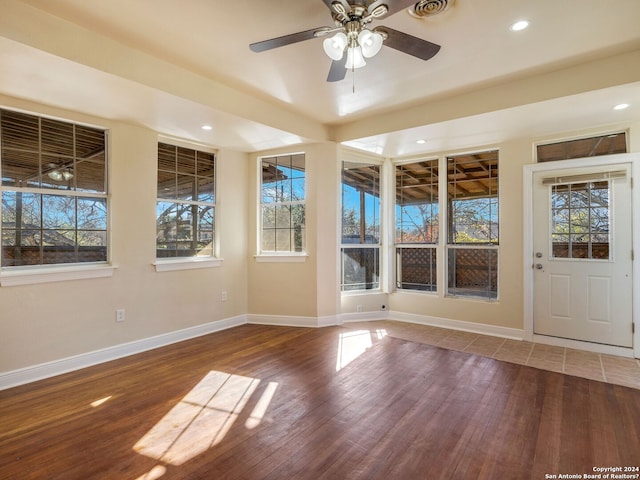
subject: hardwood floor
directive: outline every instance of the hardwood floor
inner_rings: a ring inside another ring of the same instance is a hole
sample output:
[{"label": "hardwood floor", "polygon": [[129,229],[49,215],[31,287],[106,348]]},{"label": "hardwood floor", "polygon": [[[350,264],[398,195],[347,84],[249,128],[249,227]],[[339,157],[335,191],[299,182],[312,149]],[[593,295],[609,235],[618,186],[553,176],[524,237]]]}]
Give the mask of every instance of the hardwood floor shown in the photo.
[{"label": "hardwood floor", "polygon": [[546,479],[545,475],[593,473],[593,467],[640,467],[640,391],[415,342],[342,327],[311,329],[247,325],[72,373],[0,392],[0,479],[123,479],[127,480],[186,479],[399,479]]},{"label": "hardwood floor", "polygon": [[640,389],[640,359],[635,359],[524,341],[513,340],[492,336],[437,327],[390,320],[360,322],[348,324],[351,329],[383,330],[388,336],[470,353],[514,363],[605,382]]}]

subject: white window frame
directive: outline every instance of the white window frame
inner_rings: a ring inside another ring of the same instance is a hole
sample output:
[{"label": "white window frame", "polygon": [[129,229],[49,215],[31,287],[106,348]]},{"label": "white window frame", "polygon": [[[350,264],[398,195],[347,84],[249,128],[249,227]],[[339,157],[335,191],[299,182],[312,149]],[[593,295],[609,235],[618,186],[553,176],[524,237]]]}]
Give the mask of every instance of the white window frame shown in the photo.
[{"label": "white window frame", "polygon": [[[106,261],[44,264],[20,266],[0,267],[0,286],[5,287],[99,278],[106,278],[111,277],[116,266],[111,264],[111,210],[109,188],[109,175],[110,171],[109,152],[109,133],[106,127],[65,118],[59,118],[35,112],[0,106],[0,110],[13,112],[70,124],[104,131],[105,167],[105,193],[100,193],[40,188],[5,187],[0,183],[0,198],[5,191],[17,191],[42,195],[59,195],[77,198],[97,198],[104,199],[106,203]],[[2,222],[0,222],[0,239],[2,232]],[[0,202],[0,217],[2,207]],[[0,174],[2,165],[0,160]],[[39,155],[43,154],[39,150]]]},{"label": "white window frame", "polygon": [[[394,161],[392,163],[392,180],[390,189],[392,190],[392,228],[391,226],[392,235],[393,255],[391,263],[393,266],[392,283],[394,291],[430,295],[438,295],[442,289],[440,272],[441,268],[439,257],[440,257],[440,249],[443,239],[442,216],[443,212],[442,207],[442,163],[440,157],[434,156],[420,156]],[[396,209],[397,205],[395,188],[396,182],[396,167],[405,165],[414,164],[420,162],[436,162],[438,170],[438,178],[436,183],[438,190],[438,237],[436,242],[432,243],[404,243],[396,241]],[[436,262],[436,279],[436,290],[425,290],[402,288],[398,287],[398,278],[397,273],[400,267],[398,264],[398,251],[404,248],[413,249],[418,248],[435,250]]]},{"label": "white window frame", "polygon": [[[348,151],[344,154],[340,161],[339,193],[340,197],[339,206],[339,250],[338,254],[339,274],[339,286],[341,294],[346,296],[351,295],[377,294],[389,291],[387,271],[389,263],[388,258],[388,241],[386,237],[389,231],[387,227],[389,221],[387,217],[388,197],[385,181],[388,177],[391,166],[389,160],[363,155],[359,152]],[[379,227],[378,243],[372,244],[361,244],[343,243],[343,230],[342,220],[344,212],[342,197],[344,162],[366,165],[374,165],[379,167],[379,213],[378,217]],[[378,287],[369,289],[344,289],[343,252],[345,248],[377,249],[378,253]]]},{"label": "white window frame", "polygon": [[[307,218],[308,173],[306,151],[296,151],[294,152],[284,152],[267,155],[262,155],[258,157],[256,162],[257,182],[256,204],[257,204],[256,254],[254,258],[257,263],[300,263],[305,262],[308,256],[307,247],[307,228],[306,224]],[[284,157],[297,156],[301,154],[304,158],[304,200],[274,202],[267,204],[272,206],[303,206],[305,214],[305,220],[303,238],[303,249],[300,251],[288,250],[290,251],[279,251],[263,250],[263,210],[266,204],[263,201],[263,171],[262,166],[265,159]]]},{"label": "white window frame", "polygon": [[[500,265],[501,259],[500,248],[500,244],[478,243],[477,245],[473,244],[458,244],[450,242],[449,202],[447,196],[443,195],[441,199],[442,216],[444,217],[441,221],[441,240],[444,245],[444,257],[443,262],[444,278],[443,291],[445,297],[459,299],[492,302],[498,302],[500,298]],[[449,283],[449,257],[451,253],[456,250],[464,250],[470,249],[494,251],[497,253],[496,278],[496,297],[491,297],[479,295],[456,293],[451,293]],[[500,198],[501,185],[500,174],[500,162],[501,152],[498,146],[472,150],[461,152],[449,153],[443,154],[441,168],[445,175],[441,175],[441,191],[448,192],[448,158],[453,157],[485,153],[486,152],[497,152],[498,160],[498,229],[500,224],[502,205]]]},{"label": "white window frame", "polygon": [[[624,154],[629,152],[630,146],[630,133],[629,129],[615,129],[617,130],[603,131],[599,131],[587,134],[576,136],[561,136],[540,141],[535,142],[533,146],[534,159],[535,163],[546,163],[574,159],[578,157],[574,157],[554,160],[540,161],[538,157],[539,147],[551,146],[570,143],[583,140],[592,140],[609,136],[625,135],[625,147],[626,151],[618,154]],[[594,154],[583,158],[589,158],[601,156],[605,156],[605,154]],[[607,156],[612,154],[606,153]]]},{"label": "white window frame", "polygon": [[[220,255],[218,220],[219,208],[218,175],[218,160],[219,162],[218,150],[209,146],[170,137],[158,136],[156,144],[157,146],[161,143],[207,153],[214,154],[214,202],[186,201],[176,200],[173,202],[194,205],[212,206],[214,210],[214,230],[213,235],[214,247],[212,255],[200,256],[191,256],[163,258],[156,257],[154,264],[156,272],[169,272],[173,271],[220,267],[224,260]],[[158,198],[156,193],[155,207],[157,208],[158,202],[168,200]],[[156,155],[156,186],[157,182],[158,160]],[[156,217],[156,229],[157,227],[157,215]]]}]

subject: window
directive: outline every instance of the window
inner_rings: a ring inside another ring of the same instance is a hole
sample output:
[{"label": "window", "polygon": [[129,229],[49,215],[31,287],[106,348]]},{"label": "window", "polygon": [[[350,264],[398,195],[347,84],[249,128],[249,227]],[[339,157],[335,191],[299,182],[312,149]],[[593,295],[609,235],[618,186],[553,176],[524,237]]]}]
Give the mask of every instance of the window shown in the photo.
[{"label": "window", "polygon": [[610,241],[609,236],[610,214],[610,187],[608,179],[595,182],[572,183],[556,184],[551,186],[551,221],[552,252],[553,258],[576,258],[600,260],[610,260]]},{"label": "window", "polygon": [[107,261],[107,225],[108,221],[106,139],[105,132],[100,129],[8,110],[0,110],[0,166],[2,177],[2,267],[9,267],[83,263]]},{"label": "window", "polygon": [[342,245],[341,249],[342,271],[341,287],[342,291],[380,289],[380,165],[349,162],[343,162],[342,179]]},{"label": "window", "polygon": [[276,253],[281,254],[301,253],[305,251],[305,200],[306,192],[305,156],[301,153],[261,158],[261,226],[260,247],[261,253]]},{"label": "window", "polygon": [[395,235],[396,269],[396,287],[400,289],[427,291],[436,292],[437,288],[436,246],[438,242],[439,227],[438,220],[439,209],[438,202],[438,160],[428,160],[408,164],[396,165],[395,170]]},{"label": "window", "polygon": [[481,297],[491,299],[497,298],[497,276],[499,233],[498,212],[498,151],[479,153],[447,157],[448,195],[447,199],[448,219],[448,240],[447,244],[448,287],[448,295]]},{"label": "window", "polygon": [[190,148],[162,143],[158,143],[157,203],[156,210],[156,246],[157,258],[214,257],[215,207],[215,154]]},{"label": "window", "polygon": [[542,162],[555,161],[576,158],[580,158],[621,153],[627,153],[626,138],[626,134],[623,132],[612,134],[547,144],[537,146],[537,161]]}]

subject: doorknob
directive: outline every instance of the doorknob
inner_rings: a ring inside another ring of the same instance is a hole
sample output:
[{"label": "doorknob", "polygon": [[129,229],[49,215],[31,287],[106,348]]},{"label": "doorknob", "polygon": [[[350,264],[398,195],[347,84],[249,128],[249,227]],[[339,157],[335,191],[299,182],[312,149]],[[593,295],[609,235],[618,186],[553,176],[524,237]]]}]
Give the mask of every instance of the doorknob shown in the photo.
[{"label": "doorknob", "polygon": [[539,270],[541,270],[543,267],[543,265],[539,263],[537,264],[535,264],[535,268]]}]

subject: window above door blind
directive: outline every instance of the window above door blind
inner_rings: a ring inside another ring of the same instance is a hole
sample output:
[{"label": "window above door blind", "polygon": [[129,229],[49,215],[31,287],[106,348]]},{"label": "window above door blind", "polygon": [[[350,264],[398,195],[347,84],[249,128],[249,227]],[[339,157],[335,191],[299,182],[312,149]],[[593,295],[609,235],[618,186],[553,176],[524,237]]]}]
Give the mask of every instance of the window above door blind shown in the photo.
[{"label": "window above door blind", "polygon": [[537,163],[589,157],[623,153],[627,153],[626,132],[619,132],[610,134],[585,138],[564,141],[553,143],[536,145]]}]

